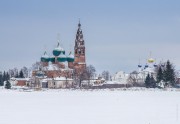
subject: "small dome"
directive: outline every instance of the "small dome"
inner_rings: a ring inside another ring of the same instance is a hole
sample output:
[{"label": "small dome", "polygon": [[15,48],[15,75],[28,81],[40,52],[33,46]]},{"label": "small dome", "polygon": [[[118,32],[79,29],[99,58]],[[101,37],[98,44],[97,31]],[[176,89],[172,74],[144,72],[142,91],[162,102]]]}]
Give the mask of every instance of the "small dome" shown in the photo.
[{"label": "small dome", "polygon": [[55,61],[55,57],[51,56],[49,59],[50,62],[54,63]]},{"label": "small dome", "polygon": [[57,59],[59,62],[63,62],[67,61],[67,57],[66,56],[62,51]]},{"label": "small dome", "polygon": [[144,68],[148,68],[149,66],[146,64]]},{"label": "small dome", "polygon": [[65,51],[60,45],[58,41],[57,47],[53,50],[53,55],[55,56],[59,56],[62,51],[65,55]]},{"label": "small dome", "polygon": [[152,63],[156,61],[152,58],[151,58],[147,60],[149,61],[147,62]]},{"label": "small dome", "polygon": [[139,68],[143,67],[141,66],[143,65],[138,65]]},{"label": "small dome", "polygon": [[49,62],[50,59],[49,56],[48,56],[46,51],[45,51],[43,56],[41,58],[41,62]]},{"label": "small dome", "polygon": [[155,67],[159,66],[155,63],[154,66]]},{"label": "small dome", "polygon": [[67,56],[67,61],[70,62],[74,62],[74,57],[72,53],[73,52],[70,52],[68,58]]}]

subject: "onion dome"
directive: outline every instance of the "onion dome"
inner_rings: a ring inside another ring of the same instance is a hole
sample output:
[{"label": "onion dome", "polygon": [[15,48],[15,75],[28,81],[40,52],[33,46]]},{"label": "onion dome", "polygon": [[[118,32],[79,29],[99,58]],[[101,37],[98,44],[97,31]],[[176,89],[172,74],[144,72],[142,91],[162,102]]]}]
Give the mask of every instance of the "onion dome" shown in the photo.
[{"label": "onion dome", "polygon": [[60,46],[59,41],[57,46],[53,51],[53,55],[55,56],[59,56],[61,52],[65,54],[65,50]]},{"label": "onion dome", "polygon": [[72,53],[73,52],[70,52],[68,58],[67,56],[67,61],[70,62],[74,62],[74,57]]},{"label": "onion dome", "polygon": [[157,64],[155,62],[154,67],[157,67]]},{"label": "onion dome", "polygon": [[143,65],[138,65],[139,68],[143,67],[141,66]]},{"label": "onion dome", "polygon": [[62,52],[61,52],[57,59],[59,63],[60,62],[64,62],[68,60],[67,59],[66,55]]},{"label": "onion dome", "polygon": [[148,68],[149,66],[146,64],[144,68]]},{"label": "onion dome", "polygon": [[41,58],[41,62],[49,62],[49,56],[48,56],[46,51],[45,51],[43,56]]},{"label": "onion dome", "polygon": [[152,58],[148,59],[149,64],[150,63],[153,63],[155,60]]},{"label": "onion dome", "polygon": [[55,57],[51,56],[49,59],[50,62],[54,63],[55,61]]}]

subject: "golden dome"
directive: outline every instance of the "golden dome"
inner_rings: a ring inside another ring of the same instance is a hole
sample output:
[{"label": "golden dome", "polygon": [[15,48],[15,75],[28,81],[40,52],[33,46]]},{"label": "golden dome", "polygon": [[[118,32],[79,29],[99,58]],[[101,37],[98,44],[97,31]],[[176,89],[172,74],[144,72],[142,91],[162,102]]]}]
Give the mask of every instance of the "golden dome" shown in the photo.
[{"label": "golden dome", "polygon": [[147,60],[149,61],[147,62],[152,63],[156,61],[152,58],[151,58]]}]

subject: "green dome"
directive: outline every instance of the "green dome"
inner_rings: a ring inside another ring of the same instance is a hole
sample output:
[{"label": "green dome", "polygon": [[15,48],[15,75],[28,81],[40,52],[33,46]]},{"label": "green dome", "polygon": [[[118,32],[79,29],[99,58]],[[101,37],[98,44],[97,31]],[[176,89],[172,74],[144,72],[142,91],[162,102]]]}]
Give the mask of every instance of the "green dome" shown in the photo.
[{"label": "green dome", "polygon": [[55,57],[50,57],[49,60],[50,62],[54,63],[55,61]]},{"label": "green dome", "polygon": [[54,56],[58,56],[62,53],[65,54],[65,50],[60,46],[59,41],[57,47],[53,50],[53,54]]},{"label": "green dome", "polygon": [[47,54],[45,50],[43,57],[42,55],[41,60],[41,62],[49,62],[50,60],[49,56]]},{"label": "green dome", "polygon": [[70,62],[74,62],[74,57],[72,53],[70,51],[68,58],[67,56],[67,61]]},{"label": "green dome", "polygon": [[58,58],[57,57],[58,62],[63,62],[67,61],[67,58],[63,52],[61,52]]}]

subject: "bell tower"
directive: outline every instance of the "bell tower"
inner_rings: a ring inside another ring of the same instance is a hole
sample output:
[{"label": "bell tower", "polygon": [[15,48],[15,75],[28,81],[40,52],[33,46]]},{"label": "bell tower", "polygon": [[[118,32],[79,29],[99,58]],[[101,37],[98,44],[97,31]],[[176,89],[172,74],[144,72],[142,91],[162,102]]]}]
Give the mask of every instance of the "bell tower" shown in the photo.
[{"label": "bell tower", "polygon": [[85,45],[83,37],[83,35],[80,22],[79,20],[78,29],[76,35],[75,43],[74,52],[75,56],[74,65],[75,70],[78,71],[82,72],[86,67],[85,51]]}]

